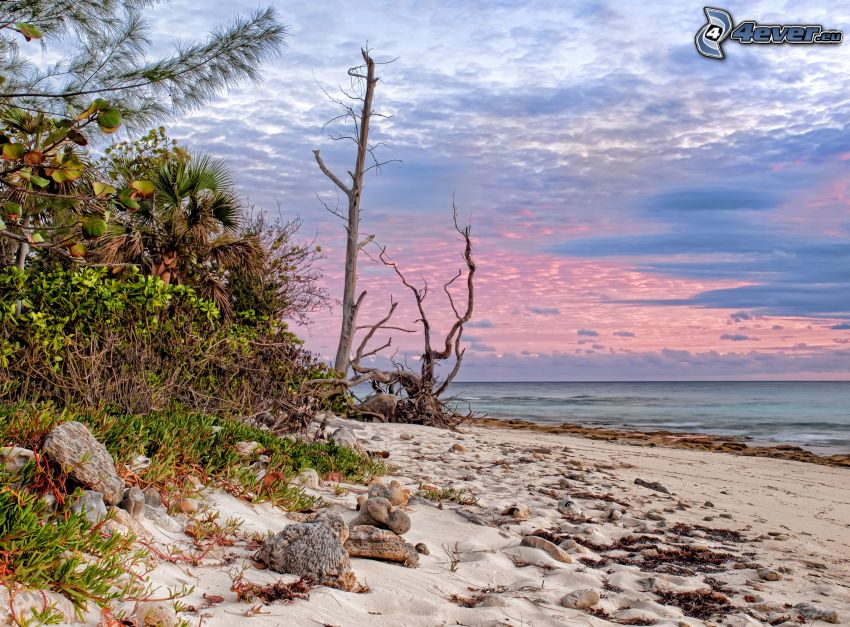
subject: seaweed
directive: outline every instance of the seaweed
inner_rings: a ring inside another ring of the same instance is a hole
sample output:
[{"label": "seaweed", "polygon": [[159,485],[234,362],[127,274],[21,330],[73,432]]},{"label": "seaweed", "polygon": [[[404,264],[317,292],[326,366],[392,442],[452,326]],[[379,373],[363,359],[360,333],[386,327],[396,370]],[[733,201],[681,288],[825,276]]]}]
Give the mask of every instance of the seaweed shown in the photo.
[{"label": "seaweed", "polygon": [[670,605],[679,607],[687,616],[700,619],[709,619],[717,614],[727,614],[732,607],[727,597],[710,589],[682,592],[670,591],[656,592],[659,602],[663,605]]}]

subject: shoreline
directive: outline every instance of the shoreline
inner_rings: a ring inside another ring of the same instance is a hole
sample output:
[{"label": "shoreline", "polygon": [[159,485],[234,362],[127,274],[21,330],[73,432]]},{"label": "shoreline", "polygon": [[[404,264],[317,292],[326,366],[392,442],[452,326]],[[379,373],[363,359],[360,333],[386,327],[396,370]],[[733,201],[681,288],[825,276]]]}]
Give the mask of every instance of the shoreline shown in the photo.
[{"label": "shoreline", "polygon": [[747,442],[742,437],[663,430],[653,431],[645,431],[600,427],[588,427],[573,423],[543,424],[521,419],[473,418],[465,423],[499,429],[532,431],[543,433],[555,433],[603,441],[650,447],[660,446],[669,448],[695,450],[754,457],[761,457],[803,462],[833,467],[850,468],[850,453],[820,454],[794,444],[766,445],[755,445]]}]

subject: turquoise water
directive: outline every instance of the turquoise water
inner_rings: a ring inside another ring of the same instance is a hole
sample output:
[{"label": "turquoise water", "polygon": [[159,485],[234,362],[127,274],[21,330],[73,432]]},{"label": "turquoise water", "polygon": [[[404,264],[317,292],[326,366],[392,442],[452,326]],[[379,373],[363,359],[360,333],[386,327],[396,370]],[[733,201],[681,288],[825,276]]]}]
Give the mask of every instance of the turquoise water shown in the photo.
[{"label": "turquoise water", "polygon": [[571,422],[587,426],[679,431],[739,436],[760,444],[794,444],[820,452],[850,452],[850,382],[604,382],[582,383],[545,382],[541,383],[456,383],[450,389],[451,394],[470,404],[473,409],[495,418],[517,418],[543,423]]}]

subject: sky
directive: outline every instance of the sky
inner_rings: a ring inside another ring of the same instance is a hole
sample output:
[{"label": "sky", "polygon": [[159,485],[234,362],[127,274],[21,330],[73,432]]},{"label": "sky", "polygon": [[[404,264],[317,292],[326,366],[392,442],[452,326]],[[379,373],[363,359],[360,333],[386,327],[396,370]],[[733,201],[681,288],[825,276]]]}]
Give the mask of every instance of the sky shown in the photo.
[{"label": "sky", "polygon": [[[338,202],[333,186],[316,167],[311,150],[318,148],[331,168],[342,174],[354,165],[354,146],[330,140],[322,125],[338,111],[325,95],[348,85],[347,68],[360,62],[359,48],[367,43],[381,66],[374,108],[389,117],[375,118],[372,134],[383,160],[398,160],[368,175],[362,202],[362,234],[373,234],[412,279],[432,286],[426,306],[438,332],[452,322],[441,285],[462,267],[461,246],[450,220],[453,197],[462,220],[472,223],[478,268],[474,319],[465,332],[463,380],[850,379],[850,46],[747,46],[726,42],[724,62],[699,57],[692,39],[706,19],[698,2],[549,2],[377,0],[362,3],[292,0],[275,4],[290,31],[287,51],[265,68],[266,82],[229,93],[197,112],[168,124],[169,132],[185,145],[229,160],[246,201],[286,219],[301,217],[304,237],[322,244],[326,286],[339,299],[345,234],[341,222],[321,206]],[[174,37],[198,37],[254,3],[176,0],[151,11],[157,49],[165,51]],[[721,2],[734,17],[769,24],[818,23],[850,34],[850,4],[844,2]],[[410,326],[416,321],[410,297],[388,269],[361,256],[360,286],[367,291],[361,324],[381,318],[393,295],[400,303],[395,323]],[[335,351],[340,309],[315,314],[312,326],[298,330],[312,350],[329,359]],[[400,354],[413,359],[420,337],[395,333]]]}]

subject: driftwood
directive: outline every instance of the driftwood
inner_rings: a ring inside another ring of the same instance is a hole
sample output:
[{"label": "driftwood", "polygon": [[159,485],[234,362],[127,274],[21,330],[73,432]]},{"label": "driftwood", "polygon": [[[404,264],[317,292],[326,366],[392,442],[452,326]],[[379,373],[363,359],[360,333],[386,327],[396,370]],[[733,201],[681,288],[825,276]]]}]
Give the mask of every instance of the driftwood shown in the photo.
[{"label": "driftwood", "polygon": [[350,557],[359,557],[403,563],[405,567],[413,568],[418,566],[419,559],[414,546],[404,541],[404,539],[391,531],[379,529],[373,526],[365,525],[357,525],[349,528],[349,536],[344,545]]}]

